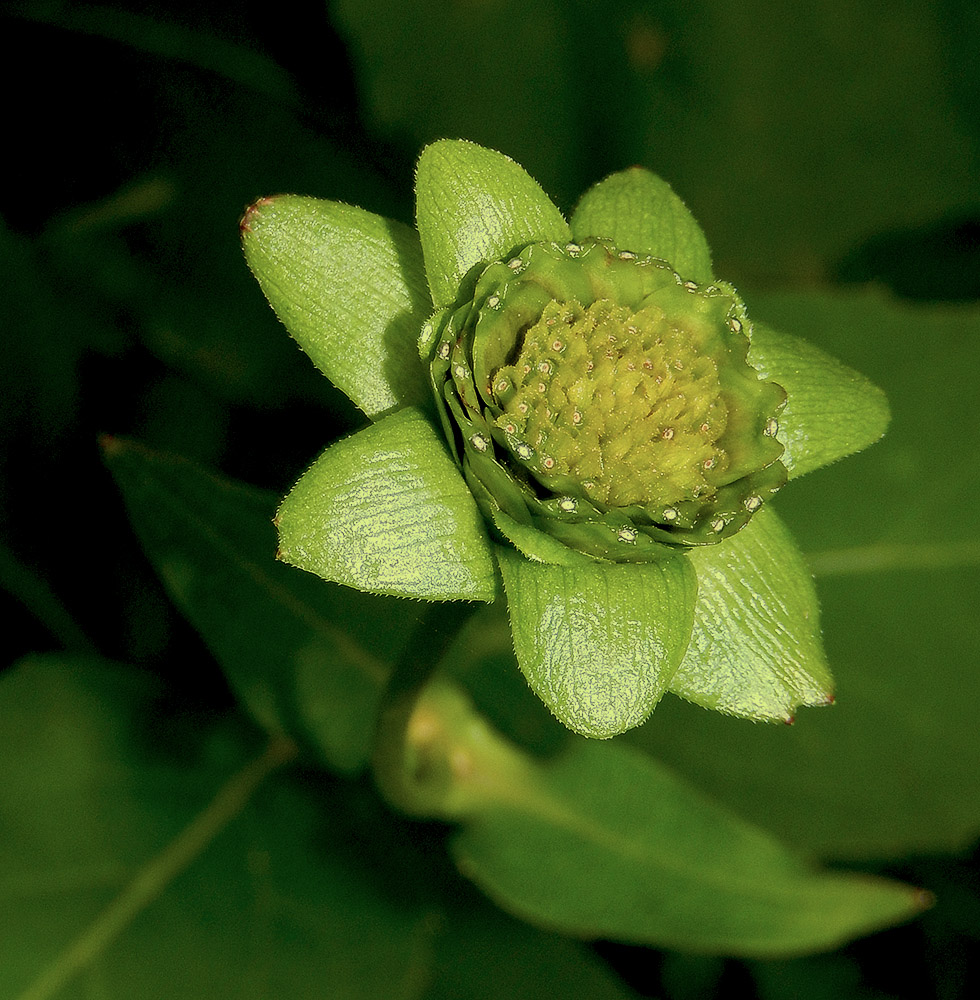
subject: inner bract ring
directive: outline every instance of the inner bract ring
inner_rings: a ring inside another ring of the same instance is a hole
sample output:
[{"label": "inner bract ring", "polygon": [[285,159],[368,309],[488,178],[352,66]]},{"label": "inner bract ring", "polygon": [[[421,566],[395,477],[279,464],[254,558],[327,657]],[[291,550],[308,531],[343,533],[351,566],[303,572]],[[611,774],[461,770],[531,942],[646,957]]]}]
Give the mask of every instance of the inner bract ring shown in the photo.
[{"label": "inner bract ring", "polygon": [[707,544],[736,532],[786,480],[776,433],[785,393],[747,364],[750,324],[735,289],[721,283],[701,286],[678,275],[668,263],[595,240],[578,244],[532,244],[505,262],[492,264],[479,275],[472,297],[447,312],[433,332],[432,379],[446,432],[482,510],[506,534],[511,522],[541,531],[571,548],[601,558],[635,561],[661,557],[663,546]]}]

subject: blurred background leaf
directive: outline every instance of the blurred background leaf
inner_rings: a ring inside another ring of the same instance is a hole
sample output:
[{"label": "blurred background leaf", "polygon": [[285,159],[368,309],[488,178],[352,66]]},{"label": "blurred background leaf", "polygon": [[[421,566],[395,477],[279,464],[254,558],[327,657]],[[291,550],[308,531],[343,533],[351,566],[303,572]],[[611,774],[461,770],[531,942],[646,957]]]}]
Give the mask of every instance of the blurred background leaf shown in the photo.
[{"label": "blurred background leaf", "polygon": [[[235,222],[246,203],[279,190],[334,198],[411,222],[411,171],[421,143],[444,135],[471,138],[514,156],[568,212],[588,185],[635,162],[663,174],[706,230],[719,276],[752,287],[752,314],[835,353],[888,391],[895,422],[882,445],[787,487],[777,505],[817,570],[828,652],[839,683],[839,703],[776,730],[712,717],[668,697],[637,738],[697,785],[804,850],[869,867],[937,891],[938,906],[914,925],[852,945],[832,957],[747,967],[606,944],[598,950],[619,972],[615,981],[586,951],[508,921],[464,889],[448,919],[460,936],[427,936],[424,908],[397,925],[417,935],[396,956],[427,954],[435,996],[542,995],[549,969],[561,995],[619,996],[617,981],[663,997],[726,995],[955,998],[978,986],[977,771],[980,741],[970,715],[977,698],[976,357],[980,261],[980,15],[971,0],[880,5],[867,0],[825,0],[788,12],[761,3],[555,0],[441,0],[420,6],[338,0],[323,4],[141,2],[107,6],[31,0],[2,5],[0,22],[11,58],[0,67],[12,150],[2,163],[0,253],[6,276],[0,392],[0,580],[10,663],[26,652],[67,649],[139,663],[124,675],[153,679],[185,726],[230,707],[228,644],[205,626],[218,598],[159,584],[94,445],[98,433],[131,436],[281,496],[328,440],[355,428],[361,419],[287,340],[241,261]],[[454,669],[501,731],[538,753],[552,754],[566,739],[522,687],[497,610],[487,609],[459,641]],[[151,560],[172,545],[206,577],[207,548],[191,551],[153,486],[139,518]],[[71,739],[114,724],[118,701],[100,693],[97,709],[57,717]],[[392,843],[371,826],[355,849],[386,862],[429,827],[411,825]],[[269,818],[255,823],[301,870],[310,842]],[[240,531],[258,548],[270,533],[262,494],[249,494]],[[314,825],[328,812],[303,786],[278,803]],[[201,768],[200,802],[244,759],[231,754]],[[90,783],[51,785],[66,807],[101,801]],[[9,718],[54,718],[20,685]],[[140,828],[140,788],[124,784],[114,805]],[[868,281],[923,304],[914,308],[879,291],[841,295],[833,286]],[[173,920],[174,936],[196,956],[199,927]],[[155,759],[172,776],[183,742],[169,739]],[[56,671],[42,700],[53,705],[74,681]],[[51,944],[51,909],[36,928],[39,957]],[[170,804],[156,836],[182,822]],[[110,739],[107,756],[126,762],[128,750]],[[191,894],[185,904],[209,914],[207,897]],[[5,759],[14,737],[4,708]],[[80,911],[63,896],[66,922]],[[209,633],[202,641],[181,614]],[[377,803],[361,785],[356,801]]]},{"label": "blurred background leaf", "polygon": [[452,844],[460,868],[505,908],[536,923],[579,935],[662,945],[687,951],[741,955],[783,956],[827,949],[873,929],[908,919],[928,904],[914,888],[861,876],[811,871],[761,830],[739,821],[662,767],[623,745],[577,739],[565,754],[532,776],[524,787],[469,819]]},{"label": "blurred background leaf", "polygon": [[[953,27],[942,7],[901,0],[885,9],[871,0],[820,0],[799,11],[775,11],[760,0],[742,4],[719,0],[692,8],[673,8],[671,21],[659,16],[661,5],[639,4],[633,36],[663,39],[662,60],[638,69],[637,92],[646,129],[640,141],[655,170],[684,179],[683,193],[696,208],[712,245],[718,273],[738,278],[820,278],[837,256],[881,230],[930,220],[955,210],[977,209],[977,136],[967,113],[950,98],[956,85],[945,50]],[[976,67],[963,66],[961,71],[975,79]],[[628,130],[632,108],[622,122]]]},{"label": "blurred background leaf", "polygon": [[464,136],[508,151],[567,206],[587,183],[636,161],[669,178],[708,233],[718,275],[733,278],[821,278],[840,255],[878,232],[978,208],[978,107],[973,92],[979,31],[974,10],[962,3],[927,5],[905,0],[883,9],[871,0],[822,0],[795,11],[775,11],[761,0],[683,5],[645,0],[626,0],[609,9],[581,0],[563,4],[550,0],[441,0],[407,9],[392,1],[335,0],[331,7],[351,44],[369,122],[384,134],[417,146],[442,136]]},{"label": "blurred background leaf", "polygon": [[190,717],[162,699],[159,684],[104,660],[48,656],[23,661],[0,680],[6,747],[0,762],[0,821],[5,832],[0,849],[0,988],[5,996],[41,999],[92,993],[107,998],[282,997],[413,998],[514,996],[534,1000],[549,981],[569,997],[627,1000],[631,994],[586,949],[557,937],[521,928],[465,889],[445,863],[426,857],[440,836],[385,814],[368,788],[304,774],[274,775],[290,752],[256,749],[254,736],[228,715]]},{"label": "blurred background leaf", "polygon": [[330,767],[347,773],[361,769],[370,757],[380,699],[395,662],[419,616],[418,606],[406,601],[387,601],[297,572],[276,561],[276,533],[271,519],[279,498],[204,472],[185,460],[160,455],[132,442],[109,438],[104,444],[106,459],[127,504],[128,513],[148,555],[172,597],[212,651],[245,707],[265,730],[301,740]]}]

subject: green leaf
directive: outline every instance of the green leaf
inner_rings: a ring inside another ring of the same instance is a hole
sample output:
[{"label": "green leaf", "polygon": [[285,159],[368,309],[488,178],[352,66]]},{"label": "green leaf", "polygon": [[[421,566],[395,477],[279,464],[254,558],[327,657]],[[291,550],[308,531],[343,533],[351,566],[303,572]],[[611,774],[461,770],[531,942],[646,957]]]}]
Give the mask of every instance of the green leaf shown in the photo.
[{"label": "green leaf", "polygon": [[534,526],[522,523],[500,509],[492,511],[494,524],[503,537],[513,544],[521,553],[533,561],[559,565],[586,566],[593,564],[593,558],[568,546]]},{"label": "green leaf", "polygon": [[0,936],[0,995],[26,998],[80,997],[239,1000],[248,997],[336,997],[405,1000],[499,997],[501,988],[517,1000],[538,1000],[551,976],[562,997],[625,1000],[631,995],[597,957],[581,944],[523,926],[484,901],[452,871],[441,849],[442,832],[394,818],[363,783],[322,781],[272,774],[290,752],[274,743],[266,752],[249,747],[234,719],[173,715],[146,674],[93,659],[48,656],[26,660],[0,678],[0,715],[4,720],[5,747],[0,759],[0,912],[11,915]]},{"label": "green leaf", "polygon": [[916,306],[891,300],[876,290],[833,294],[782,293],[763,296],[755,308],[780,327],[793,328],[879,378],[894,408],[893,425],[879,446],[782,491],[778,506],[817,574],[826,646],[837,681],[837,704],[827,711],[807,713],[792,727],[749,726],[665,698],[652,724],[630,736],[724,804],[803,849],[836,858],[877,858],[969,850],[980,832],[980,784],[977,780],[977,705],[980,701],[977,651],[980,646],[980,539],[976,514],[980,467],[976,459],[977,372],[980,368],[980,308],[976,306]]},{"label": "green leaf", "polygon": [[436,972],[432,986],[425,994],[425,1000],[539,1000],[546,996],[564,1000],[628,1000],[639,997],[626,987],[612,969],[584,944],[541,931],[509,917],[494,906],[477,898],[464,897],[447,915],[445,932],[439,937],[435,958]]},{"label": "green leaf", "polygon": [[[814,873],[767,835],[720,808],[670,772],[621,743],[575,742],[565,754],[548,764],[538,765],[520,784],[498,793],[470,815],[452,845],[459,867],[502,906],[527,920],[576,935],[735,955],[775,956],[832,948],[849,939],[914,915],[925,904],[921,893],[904,886],[862,876]],[[492,775],[477,773],[465,777],[470,785],[496,791]]]},{"label": "green leaf", "polygon": [[686,279],[709,283],[713,277],[710,252],[704,233],[686,206],[665,181],[640,166],[613,174],[597,183],[582,196],[570,220],[575,239],[593,237],[610,239],[619,248],[653,256],[667,261]]},{"label": "green leaf", "polygon": [[[330,786],[312,792],[268,776],[288,758],[288,749],[250,749],[227,720],[170,717],[145,674],[96,662],[46,657],[27,661],[4,676],[0,685],[0,713],[5,721],[5,749],[0,761],[0,815],[5,833],[0,844],[0,910],[17,918],[5,921],[0,947],[0,994],[40,998],[85,995],[148,998],[237,998],[256,995],[317,996],[328,982],[344,998],[419,997],[418,964],[427,960],[432,930],[426,911],[393,901],[389,887],[371,868],[349,864],[350,830],[322,806],[331,801],[338,817],[351,806]],[[163,757],[162,747],[179,749],[178,761]]]},{"label": "green leaf", "polygon": [[786,446],[782,460],[792,479],[865,448],[882,437],[890,421],[890,409],[884,393],[863,376],[805,340],[777,332],[764,324],[754,323],[749,360],[765,378],[775,381],[787,391],[788,397],[784,410],[780,413],[778,439]]},{"label": "green leaf", "polygon": [[671,692],[707,708],[754,719],[791,721],[797,706],[828,704],[833,685],[820,640],[818,602],[810,573],[793,540],[772,509],[761,509],[738,534],[723,542],[692,549],[688,557],[698,578],[692,640],[670,684]]},{"label": "green leaf", "polygon": [[284,500],[278,514],[281,559],[332,581],[372,593],[437,600],[493,600],[496,592],[495,569],[483,520],[458,470],[429,422],[416,410],[406,408],[331,446],[308,470]]},{"label": "green leaf", "polygon": [[363,766],[371,752],[380,697],[415,615],[415,609],[399,602],[364,595],[299,574],[275,561],[276,539],[271,517],[277,498],[211,474],[183,460],[158,454],[131,442],[111,438],[104,443],[106,461],[122,493],[131,520],[145,550],[172,598],[211,649],[237,694],[256,720],[270,732],[282,732],[311,743],[331,766],[349,772]]},{"label": "green leaf", "polygon": [[596,738],[609,738],[643,722],[659,701],[685,650],[691,631],[696,588],[693,571],[682,557],[644,565],[594,563],[590,565],[563,566],[535,563],[501,545],[498,549],[518,661],[532,688],[561,722],[577,733]]},{"label": "green leaf", "polygon": [[419,330],[431,310],[418,238],[408,227],[352,206],[307,197],[280,196],[262,199],[251,206],[242,221],[242,236],[246,259],[281,321],[322,371],[370,417],[427,399],[427,384],[415,349]]},{"label": "green leaf", "polygon": [[417,221],[432,298],[438,308],[452,303],[459,294],[461,285],[475,267],[500,259],[521,245],[538,241],[566,242],[570,236],[569,226],[538,184],[516,162],[499,153],[466,141],[442,140],[427,147],[421,154],[416,177]]}]

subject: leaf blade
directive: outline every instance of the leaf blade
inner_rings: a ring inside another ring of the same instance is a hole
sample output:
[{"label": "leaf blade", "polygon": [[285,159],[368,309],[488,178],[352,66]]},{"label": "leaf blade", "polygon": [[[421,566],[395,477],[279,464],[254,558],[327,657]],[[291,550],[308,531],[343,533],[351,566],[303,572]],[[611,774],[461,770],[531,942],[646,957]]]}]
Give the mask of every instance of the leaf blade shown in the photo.
[{"label": "leaf blade", "polygon": [[495,569],[483,521],[459,471],[428,421],[416,410],[404,409],[329,447],[291,490],[279,509],[280,557],[287,562],[332,581],[372,593],[437,600],[493,600],[496,592]]},{"label": "leaf blade", "polygon": [[698,593],[692,638],[685,655],[670,683],[670,691],[705,708],[754,719],[791,721],[797,706],[827,704],[832,692],[832,681],[820,640],[818,603],[810,572],[789,533],[772,509],[762,508],[738,534],[719,544],[695,548],[688,556],[698,577]]},{"label": "leaf blade", "polygon": [[645,721],[661,697],[681,657],[690,635],[696,587],[692,570],[682,558],[641,565],[595,563],[570,565],[535,563],[501,545],[498,551],[518,661],[531,687],[560,721],[577,733],[596,738],[608,738]]},{"label": "leaf blade", "polygon": [[[343,996],[365,1000],[382,995],[414,1000],[420,995],[418,966],[429,967],[434,925],[426,909],[393,901],[389,885],[377,871],[350,861],[351,825],[341,818],[352,804],[344,782],[323,786],[315,793],[282,775],[260,782],[282,759],[254,747],[237,720],[215,713],[190,717],[161,707],[159,689],[144,672],[101,661],[33,656],[5,674],[0,685],[0,707],[16,738],[0,760],[0,813],[5,823],[0,862],[7,874],[0,885],[3,911],[17,914],[0,941],[0,990],[5,996],[52,996],[88,994],[167,1000],[173,996],[220,1000],[252,995],[316,996],[329,981]],[[181,747],[176,759],[161,750]],[[335,808],[324,810],[324,790]]]},{"label": "leaf blade", "polygon": [[428,398],[427,384],[415,349],[419,330],[431,310],[418,238],[408,227],[352,206],[314,198],[286,195],[260,200],[250,207],[241,223],[245,258],[280,320],[321,371],[371,418],[401,406],[422,402]]},{"label": "leaf blade", "polygon": [[710,282],[713,276],[710,252],[705,235],[691,213],[665,180],[641,167],[635,167],[611,175],[598,182],[583,195],[572,216],[571,227],[576,240],[591,237],[611,239],[618,248],[656,257],[669,262],[682,277],[700,282]]},{"label": "leaf blade", "polygon": [[807,341],[776,331],[764,324],[753,323],[749,360],[765,378],[776,382],[787,390],[787,403],[779,418],[778,439],[786,446],[782,459],[792,479],[868,447],[883,436],[890,420],[890,409],[884,393],[866,378]]},{"label": "leaf blade", "polygon": [[814,873],[765,833],[732,816],[661,767],[622,744],[576,741],[562,757],[538,768],[511,800],[492,802],[469,819],[452,844],[458,865],[501,905],[528,920],[575,935],[732,955],[771,957],[832,948],[853,937],[913,916],[925,905],[922,895],[909,887],[856,875]]},{"label": "leaf blade", "polygon": [[453,303],[464,280],[478,265],[499,259],[520,245],[538,241],[566,241],[571,234],[566,221],[538,184],[517,163],[502,154],[465,141],[442,140],[429,145],[420,155],[416,181],[418,226],[432,298],[437,308]]}]

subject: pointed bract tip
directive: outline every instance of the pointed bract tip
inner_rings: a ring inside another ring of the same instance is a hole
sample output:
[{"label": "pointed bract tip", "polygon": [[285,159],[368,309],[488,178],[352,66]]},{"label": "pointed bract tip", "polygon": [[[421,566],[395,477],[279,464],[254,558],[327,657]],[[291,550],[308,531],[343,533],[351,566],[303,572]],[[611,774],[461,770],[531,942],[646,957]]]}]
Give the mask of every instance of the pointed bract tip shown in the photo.
[{"label": "pointed bract tip", "polygon": [[791,715],[783,719],[783,723],[788,726],[794,725],[795,721],[795,716]]},{"label": "pointed bract tip", "polygon": [[920,887],[915,887],[913,894],[913,901],[915,906],[922,911],[932,908],[936,902],[936,898],[934,894],[928,890]]},{"label": "pointed bract tip", "polygon": [[122,449],[122,444],[116,436],[106,433],[97,435],[97,444],[102,453],[108,457],[119,453]]},{"label": "pointed bract tip", "polygon": [[264,197],[258,199],[247,207],[240,220],[239,227],[242,234],[250,231],[252,222],[259,213],[262,208],[266,207],[272,203],[274,199],[271,197]]},{"label": "pointed bract tip", "polygon": [[826,706],[830,706],[836,704],[836,696],[832,693],[828,693],[825,697],[821,705]]}]

